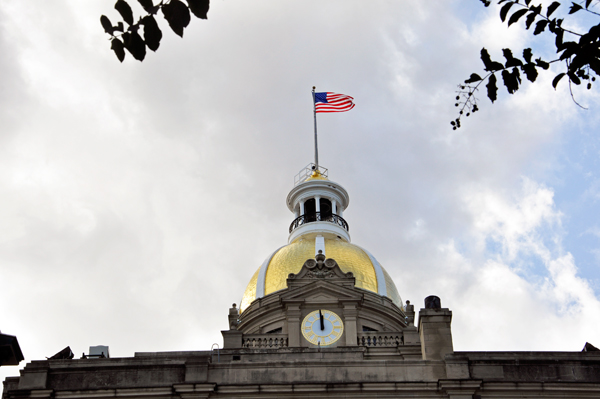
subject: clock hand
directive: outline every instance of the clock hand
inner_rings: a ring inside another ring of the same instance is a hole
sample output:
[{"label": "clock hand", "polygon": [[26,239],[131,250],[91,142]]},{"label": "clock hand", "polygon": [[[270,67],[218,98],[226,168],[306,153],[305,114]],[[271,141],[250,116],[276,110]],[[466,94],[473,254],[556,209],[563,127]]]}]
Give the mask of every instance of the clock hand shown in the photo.
[{"label": "clock hand", "polygon": [[319,310],[320,320],[320,325],[322,332],[324,329],[324,320],[321,310]]}]

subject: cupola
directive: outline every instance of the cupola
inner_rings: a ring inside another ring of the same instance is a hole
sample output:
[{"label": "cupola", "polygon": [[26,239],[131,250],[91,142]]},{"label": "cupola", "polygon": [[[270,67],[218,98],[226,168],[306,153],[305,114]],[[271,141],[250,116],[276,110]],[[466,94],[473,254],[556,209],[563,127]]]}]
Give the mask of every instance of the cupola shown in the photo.
[{"label": "cupola", "polygon": [[328,169],[310,164],[296,175],[293,188],[288,195],[286,203],[294,218],[289,228],[288,244],[281,247],[268,256],[250,280],[240,304],[241,313],[255,300],[286,288],[288,275],[299,272],[306,260],[314,258],[320,251],[328,258],[335,259],[345,273],[352,272],[356,280],[356,287],[390,298],[399,308],[403,308],[402,301],[393,280],[372,254],[363,248],[351,243],[348,224],[343,216],[349,204],[349,196],[346,190],[339,184],[328,179]]},{"label": "cupola", "polygon": [[344,210],[348,207],[349,199],[347,191],[340,185],[328,179],[328,170],[324,168],[317,168],[313,163],[306,167],[296,176],[294,187],[287,196],[287,206],[294,214],[295,218],[290,225],[288,243],[292,243],[301,237],[307,238],[320,235],[326,238],[339,238],[350,243],[349,225],[343,217]]}]

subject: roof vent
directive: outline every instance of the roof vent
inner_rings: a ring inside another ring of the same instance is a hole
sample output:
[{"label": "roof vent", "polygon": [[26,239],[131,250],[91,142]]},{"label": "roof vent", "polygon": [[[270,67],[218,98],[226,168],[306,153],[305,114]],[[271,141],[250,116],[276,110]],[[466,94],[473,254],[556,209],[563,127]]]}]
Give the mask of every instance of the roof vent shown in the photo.
[{"label": "roof vent", "polygon": [[89,349],[89,353],[87,356],[83,355],[87,358],[110,358],[109,351],[109,346],[99,345],[97,346],[90,346]]}]

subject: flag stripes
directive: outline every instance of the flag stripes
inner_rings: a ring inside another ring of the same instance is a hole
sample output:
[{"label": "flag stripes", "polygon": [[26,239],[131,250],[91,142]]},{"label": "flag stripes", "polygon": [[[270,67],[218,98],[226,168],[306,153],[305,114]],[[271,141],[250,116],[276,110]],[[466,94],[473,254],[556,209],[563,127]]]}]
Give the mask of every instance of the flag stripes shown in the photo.
[{"label": "flag stripes", "polygon": [[353,97],[348,96],[343,94],[338,94],[330,92],[323,92],[319,93],[315,93],[314,97],[315,105],[315,113],[338,112],[343,112],[351,110],[355,105],[353,102]]}]

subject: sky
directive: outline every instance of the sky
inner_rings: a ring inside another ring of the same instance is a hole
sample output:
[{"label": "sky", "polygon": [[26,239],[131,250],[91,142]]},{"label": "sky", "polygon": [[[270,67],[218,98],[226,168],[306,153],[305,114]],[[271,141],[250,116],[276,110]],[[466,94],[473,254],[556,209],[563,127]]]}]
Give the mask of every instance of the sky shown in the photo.
[{"label": "sky", "polygon": [[350,206],[344,213],[354,243],[369,250],[393,277],[402,298],[421,308],[425,297],[436,294],[451,311],[454,348],[459,351],[581,351],[586,341],[600,346],[600,249],[599,90],[574,89],[576,100],[590,110],[575,106],[564,81],[554,90],[551,85],[557,66],[511,96],[500,86],[498,101],[492,105],[483,92],[478,94],[480,111],[463,120],[461,129],[451,130],[457,84],[482,69],[478,54],[485,45],[493,59],[502,60],[502,48],[534,48],[534,54],[552,58],[551,35],[532,36],[520,23],[507,28],[499,19],[497,5],[486,8],[479,1],[437,0],[433,2],[333,0],[272,1],[212,0],[208,21],[193,19],[182,40],[161,20],[163,39],[159,49],[140,63],[129,55],[119,64],[98,19],[104,13],[114,22],[119,19],[110,0],[1,1],[0,8],[0,331],[17,336],[26,360],[18,367],[0,368],[0,378],[15,375],[28,361],[46,359],[69,345],[77,357],[93,345],[109,345],[111,357],[131,357],[136,352],[207,350],[216,342],[220,347],[230,305],[239,302],[251,275],[274,250],[287,243],[289,224],[294,218],[284,203],[296,173],[313,160],[313,122],[311,88],[352,95],[357,105],[351,112],[319,115],[319,161],[350,194]]}]

